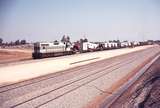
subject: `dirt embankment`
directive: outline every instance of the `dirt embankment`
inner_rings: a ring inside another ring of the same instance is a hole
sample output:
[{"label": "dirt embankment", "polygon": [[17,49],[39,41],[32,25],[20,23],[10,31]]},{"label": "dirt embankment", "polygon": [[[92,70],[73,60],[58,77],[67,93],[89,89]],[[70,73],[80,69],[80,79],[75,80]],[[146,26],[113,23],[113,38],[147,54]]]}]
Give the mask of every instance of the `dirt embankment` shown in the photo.
[{"label": "dirt embankment", "polygon": [[32,51],[27,51],[29,50],[25,51],[27,50],[18,50],[10,49],[12,50],[9,49],[5,50],[7,49],[2,50],[4,49],[0,49],[0,64],[6,64],[7,63],[20,61],[27,60],[32,58]]},{"label": "dirt embankment", "polygon": [[111,107],[112,108],[160,108],[160,58],[144,73],[145,74],[138,79],[140,80],[138,80],[117,100],[116,101]]}]

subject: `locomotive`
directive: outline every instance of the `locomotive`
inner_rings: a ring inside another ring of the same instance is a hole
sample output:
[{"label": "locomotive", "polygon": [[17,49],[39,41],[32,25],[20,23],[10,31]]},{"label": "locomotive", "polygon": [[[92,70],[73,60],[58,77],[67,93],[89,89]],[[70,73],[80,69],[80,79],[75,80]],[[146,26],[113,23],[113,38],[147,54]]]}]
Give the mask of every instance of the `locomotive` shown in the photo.
[{"label": "locomotive", "polygon": [[65,43],[61,42],[55,41],[53,42],[40,42],[34,43],[34,52],[32,53],[32,57],[35,59],[49,57],[64,55],[67,55],[74,54],[74,51],[72,45],[68,43],[64,42]]}]

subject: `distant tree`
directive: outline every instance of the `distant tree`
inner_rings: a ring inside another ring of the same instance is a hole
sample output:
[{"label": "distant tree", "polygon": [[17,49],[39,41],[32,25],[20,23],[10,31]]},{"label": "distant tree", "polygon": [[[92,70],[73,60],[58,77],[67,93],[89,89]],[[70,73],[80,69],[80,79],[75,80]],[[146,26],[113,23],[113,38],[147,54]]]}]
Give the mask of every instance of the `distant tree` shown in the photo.
[{"label": "distant tree", "polygon": [[116,40],[113,40],[113,42],[116,42]]},{"label": "distant tree", "polygon": [[84,42],[83,41],[82,37],[80,40],[80,43]]},{"label": "distant tree", "polygon": [[111,40],[109,40],[109,42],[114,42]]},{"label": "distant tree", "polygon": [[20,43],[21,44],[23,45],[26,44],[26,40],[21,40]]},{"label": "distant tree", "polygon": [[20,45],[20,41],[18,40],[16,40],[15,43],[15,45]]},{"label": "distant tree", "polygon": [[88,39],[86,38],[82,41],[87,42],[88,42]]},{"label": "distant tree", "polygon": [[155,42],[152,40],[147,40],[147,43],[151,45],[152,44]]},{"label": "distant tree", "polygon": [[86,38],[84,39],[80,39],[80,41],[81,43],[86,42],[88,42],[88,39]]},{"label": "distant tree", "polygon": [[0,45],[2,45],[3,41],[2,37],[1,39],[0,37]]},{"label": "distant tree", "polygon": [[15,44],[16,43],[11,41],[8,45],[10,46],[15,45]]},{"label": "distant tree", "polygon": [[66,42],[66,36],[64,34],[61,40],[61,42]]},{"label": "distant tree", "polygon": [[70,42],[70,37],[68,35],[66,38],[67,43],[68,42]]},{"label": "distant tree", "polygon": [[129,42],[126,40],[124,41],[122,42]]},{"label": "distant tree", "polygon": [[147,40],[147,42],[155,42],[152,40]]},{"label": "distant tree", "polygon": [[120,43],[120,40],[117,40],[118,43]]},{"label": "distant tree", "polygon": [[113,40],[113,42],[120,43],[120,40]]},{"label": "distant tree", "polygon": [[7,46],[10,44],[7,42],[3,43]]},{"label": "distant tree", "polygon": [[54,45],[58,45],[59,43],[56,39],[54,42]]}]

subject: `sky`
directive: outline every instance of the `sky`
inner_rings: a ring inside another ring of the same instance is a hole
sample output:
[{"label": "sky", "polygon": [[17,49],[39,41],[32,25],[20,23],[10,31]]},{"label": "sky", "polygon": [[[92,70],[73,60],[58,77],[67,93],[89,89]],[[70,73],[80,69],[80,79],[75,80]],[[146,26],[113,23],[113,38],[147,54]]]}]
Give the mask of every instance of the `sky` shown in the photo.
[{"label": "sky", "polygon": [[90,41],[98,41],[117,40],[117,39],[121,40],[138,41],[147,40],[151,39],[156,40],[160,39],[160,0],[0,0],[0,37],[5,41],[14,41],[18,39],[25,39],[30,42],[43,41],[49,41],[60,40],[63,35],[67,35],[71,37],[71,41],[75,41],[85,37]]}]

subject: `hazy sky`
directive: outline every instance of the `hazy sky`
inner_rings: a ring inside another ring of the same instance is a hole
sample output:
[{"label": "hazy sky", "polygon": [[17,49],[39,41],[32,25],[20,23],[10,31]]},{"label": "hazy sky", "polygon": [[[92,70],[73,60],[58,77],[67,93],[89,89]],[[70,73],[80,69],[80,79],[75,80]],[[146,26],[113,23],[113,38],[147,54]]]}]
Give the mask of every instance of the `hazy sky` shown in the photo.
[{"label": "hazy sky", "polygon": [[130,40],[156,39],[160,39],[160,0],[0,0],[0,35],[5,41],[9,41],[19,39],[25,39],[29,41],[47,41],[60,40],[63,35],[65,34],[70,36],[72,41],[74,41],[84,37],[86,37],[91,41],[102,41],[111,39]]}]

